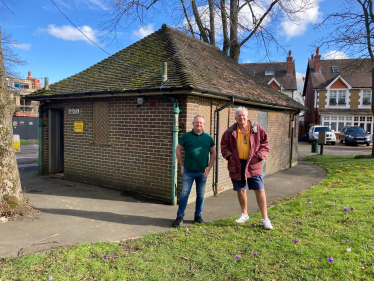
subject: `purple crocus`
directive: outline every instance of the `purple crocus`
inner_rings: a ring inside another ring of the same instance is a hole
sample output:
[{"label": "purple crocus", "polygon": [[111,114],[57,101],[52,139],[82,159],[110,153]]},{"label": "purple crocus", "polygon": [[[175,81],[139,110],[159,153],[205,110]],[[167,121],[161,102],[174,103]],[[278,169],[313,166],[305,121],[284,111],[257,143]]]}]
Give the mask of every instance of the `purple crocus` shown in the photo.
[{"label": "purple crocus", "polygon": [[241,257],[238,255],[236,255],[236,259],[239,259]]},{"label": "purple crocus", "polygon": [[364,196],[361,197],[364,198]]},{"label": "purple crocus", "polygon": [[328,260],[331,264],[334,260],[333,257],[329,257]]},{"label": "purple crocus", "polygon": [[297,222],[295,223],[298,225],[301,223]]},{"label": "purple crocus", "polygon": [[309,204],[313,204],[312,200],[311,202],[310,200]]},{"label": "purple crocus", "polygon": [[353,187],[356,188],[357,188],[357,186]]},{"label": "purple crocus", "polygon": [[49,279],[47,280],[52,281],[53,277],[52,279],[52,276],[49,276]]},{"label": "purple crocus", "polygon": [[294,238],[293,240],[295,243],[295,245],[298,241],[298,239]]},{"label": "purple crocus", "polygon": [[363,201],[363,199],[360,199],[360,201]]},{"label": "purple crocus", "polygon": [[103,255],[104,259],[107,259],[107,256],[105,255]]},{"label": "purple crocus", "polygon": [[351,210],[352,211],[355,209],[352,207]]},{"label": "purple crocus", "polygon": [[167,231],[165,231],[165,234],[167,234]]},{"label": "purple crocus", "polygon": [[257,255],[257,252],[254,252],[254,257],[258,256]]},{"label": "purple crocus", "polygon": [[341,207],[341,205],[338,206]]},{"label": "purple crocus", "polygon": [[337,200],[334,201],[337,202]]},{"label": "purple crocus", "polygon": [[365,188],[368,190],[370,188]]},{"label": "purple crocus", "polygon": [[332,206],[335,206],[335,203],[332,203]]},{"label": "purple crocus", "polygon": [[207,231],[204,230],[201,232],[205,233]]},{"label": "purple crocus", "polygon": [[257,224],[255,223],[253,225],[256,229]]},{"label": "purple crocus", "polygon": [[189,231],[187,227],[186,230],[187,231]]},{"label": "purple crocus", "polygon": [[133,269],[134,273],[136,270],[134,267]]}]

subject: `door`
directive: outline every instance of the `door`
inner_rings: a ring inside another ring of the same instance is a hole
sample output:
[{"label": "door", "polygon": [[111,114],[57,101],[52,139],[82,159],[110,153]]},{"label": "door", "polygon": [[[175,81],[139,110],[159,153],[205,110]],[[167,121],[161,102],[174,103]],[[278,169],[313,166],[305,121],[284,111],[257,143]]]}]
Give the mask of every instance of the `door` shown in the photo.
[{"label": "door", "polygon": [[[264,128],[265,132],[267,132],[268,114],[268,112],[263,111],[259,111],[258,114],[258,122],[260,126]],[[266,159],[265,159],[262,164],[262,171],[264,177],[266,174]]]},{"label": "door", "polygon": [[63,119],[63,111],[59,110],[49,109],[49,173],[64,173],[64,148]]}]

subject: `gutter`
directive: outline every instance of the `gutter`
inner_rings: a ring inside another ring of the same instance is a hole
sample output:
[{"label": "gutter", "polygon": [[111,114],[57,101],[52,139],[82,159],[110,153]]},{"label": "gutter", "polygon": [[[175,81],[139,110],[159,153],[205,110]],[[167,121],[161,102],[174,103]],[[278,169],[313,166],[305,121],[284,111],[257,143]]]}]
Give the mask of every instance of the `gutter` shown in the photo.
[{"label": "gutter", "polygon": [[43,143],[43,123],[42,108],[45,103],[45,101],[41,101],[39,105],[39,110],[38,108],[39,114],[39,118],[38,137],[39,149],[38,153],[39,155],[38,168],[38,172],[40,176],[43,174],[43,159],[42,155]]}]

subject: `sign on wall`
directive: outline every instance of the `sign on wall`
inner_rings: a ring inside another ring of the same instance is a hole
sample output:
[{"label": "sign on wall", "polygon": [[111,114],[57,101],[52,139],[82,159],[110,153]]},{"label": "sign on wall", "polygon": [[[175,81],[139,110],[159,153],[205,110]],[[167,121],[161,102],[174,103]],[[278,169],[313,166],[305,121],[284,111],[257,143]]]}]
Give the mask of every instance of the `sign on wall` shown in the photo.
[{"label": "sign on wall", "polygon": [[18,122],[17,121],[13,121],[13,126],[17,126],[18,124]]},{"label": "sign on wall", "polygon": [[68,113],[69,111],[69,114],[79,114],[79,109],[69,109]]},{"label": "sign on wall", "polygon": [[81,121],[75,121],[74,124],[74,131],[77,132],[81,132],[79,133],[83,132],[83,122]]}]

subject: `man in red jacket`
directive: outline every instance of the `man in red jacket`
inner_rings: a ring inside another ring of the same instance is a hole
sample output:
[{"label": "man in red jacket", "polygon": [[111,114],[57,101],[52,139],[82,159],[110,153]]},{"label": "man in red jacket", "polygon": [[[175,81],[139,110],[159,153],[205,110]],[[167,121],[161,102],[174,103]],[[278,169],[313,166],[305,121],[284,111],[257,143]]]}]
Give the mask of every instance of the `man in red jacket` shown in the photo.
[{"label": "man in red jacket", "polygon": [[236,123],[223,133],[221,144],[221,151],[222,155],[228,162],[228,166],[229,174],[233,184],[233,188],[237,193],[242,213],[235,222],[243,223],[249,220],[247,209],[247,200],[246,189],[254,190],[259,208],[262,215],[262,222],[265,229],[273,229],[270,221],[267,215],[267,209],[266,196],[264,188],[264,183],[262,175],[262,163],[269,152],[269,144],[266,132],[258,123],[249,121],[248,110],[244,107],[238,107],[235,112],[235,117]]}]

